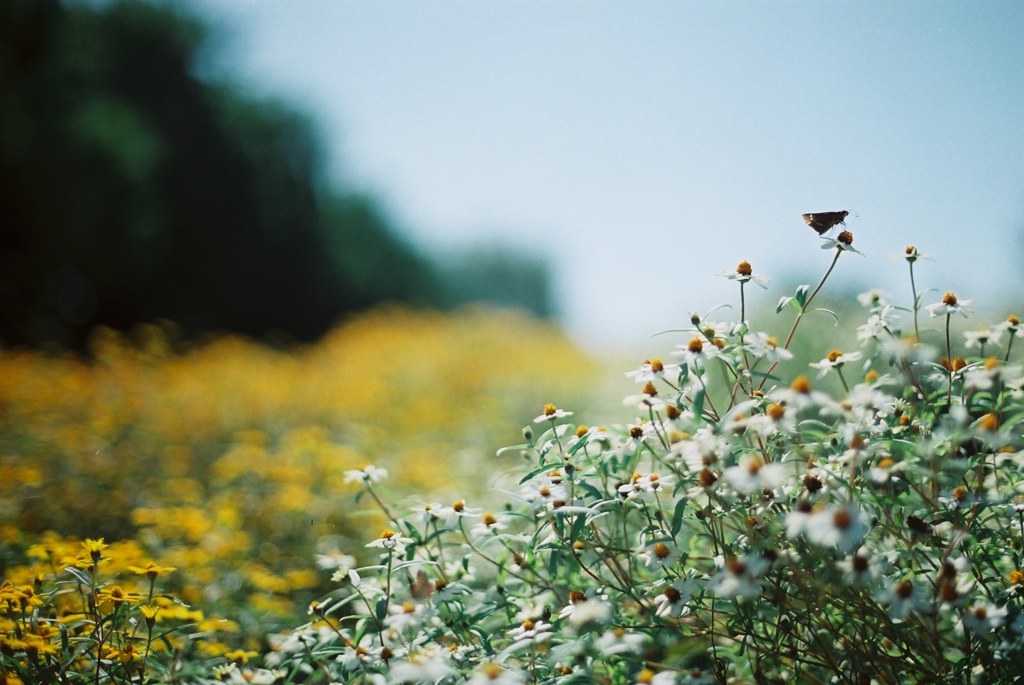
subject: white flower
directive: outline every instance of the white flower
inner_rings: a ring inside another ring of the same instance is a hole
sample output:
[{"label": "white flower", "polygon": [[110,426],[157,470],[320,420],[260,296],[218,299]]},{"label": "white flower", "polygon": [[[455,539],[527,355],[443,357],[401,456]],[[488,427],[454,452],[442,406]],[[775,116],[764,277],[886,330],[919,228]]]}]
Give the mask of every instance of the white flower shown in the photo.
[{"label": "white flower", "polygon": [[670,490],[675,482],[672,475],[662,476],[654,472],[644,475],[637,473],[633,474],[630,482],[622,485],[617,488],[618,493],[628,498],[648,500],[652,499],[660,493],[664,493]]},{"label": "white flower", "polygon": [[608,655],[628,653],[640,654],[648,639],[646,635],[639,633],[631,633],[620,627],[615,627],[602,634],[594,643],[598,653]]},{"label": "white flower", "polygon": [[776,338],[763,332],[755,332],[752,337],[746,339],[745,346],[749,353],[753,356],[759,358],[763,358],[770,362],[774,363],[786,360],[792,359],[793,355],[790,351],[780,346]]},{"label": "white flower", "polygon": [[508,518],[504,515],[499,515],[489,512],[485,512],[482,516],[480,523],[476,524],[470,531],[470,535],[475,539],[482,539],[491,538],[497,535],[508,527]]},{"label": "white flower", "polygon": [[612,610],[608,602],[594,598],[571,603],[560,612],[560,617],[567,617],[571,623],[578,626],[590,624],[605,624],[611,616]]},{"label": "white flower", "polygon": [[744,558],[734,556],[727,559],[715,558],[722,566],[721,570],[708,580],[706,586],[708,590],[717,596],[727,598],[749,598],[759,595],[761,590],[761,578],[770,565],[769,561],[761,556],[748,556]]},{"label": "white flower", "polygon": [[467,681],[467,685],[521,685],[526,682],[526,676],[522,671],[505,668],[492,661],[483,664],[476,670],[471,678]]},{"label": "white flower", "polygon": [[557,408],[554,404],[547,404],[544,408],[544,413],[534,418],[534,423],[552,422],[556,420],[569,417],[574,413]]},{"label": "white flower", "polygon": [[849,231],[843,231],[834,238],[821,237],[824,242],[821,246],[821,249],[836,249],[843,251],[855,253],[864,256],[864,254],[852,246],[853,236]]},{"label": "white flower", "polygon": [[637,554],[647,568],[663,569],[672,567],[682,554],[679,548],[670,540],[658,540],[647,545]]},{"label": "white flower", "polygon": [[694,580],[678,578],[672,584],[656,596],[654,600],[657,616],[677,618],[688,612],[687,604],[698,586]]},{"label": "white flower", "polygon": [[888,305],[890,298],[886,293],[877,289],[871,289],[858,295],[857,300],[862,306],[869,307],[884,307]]},{"label": "white flower", "polygon": [[833,349],[826,357],[819,361],[810,363],[811,367],[819,369],[819,377],[824,377],[831,369],[840,369],[844,364],[860,360],[863,356],[861,352],[853,352],[845,353],[837,349]]},{"label": "white flower", "polygon": [[998,344],[1000,340],[1002,332],[1000,328],[991,329],[987,327],[983,327],[976,330],[964,332],[965,344],[966,348],[971,349],[978,347],[983,348],[989,344]]},{"label": "white flower", "polygon": [[315,557],[317,567],[324,570],[330,570],[353,566],[357,562],[353,556],[336,551],[332,551],[324,554],[316,554]]},{"label": "white flower", "polygon": [[388,476],[387,470],[373,465],[368,465],[361,469],[345,470],[344,479],[345,483],[357,482],[374,483],[379,482]]},{"label": "white flower", "polygon": [[878,562],[858,552],[839,561],[836,566],[843,572],[844,580],[855,586],[865,587],[874,585],[881,576],[881,570]]},{"label": "white flower", "polygon": [[702,368],[706,361],[713,358],[718,355],[719,349],[714,343],[700,336],[695,336],[685,345],[679,345],[673,354],[683,357],[688,366],[692,368]]},{"label": "white flower", "polygon": [[402,555],[407,545],[415,541],[411,538],[400,536],[390,529],[384,529],[378,538],[364,545],[369,548],[380,548],[390,550],[394,555],[398,556]]},{"label": "white flower", "polygon": [[552,628],[551,624],[541,620],[526,619],[523,623],[508,632],[514,643],[509,649],[511,650],[528,643],[542,643],[547,641],[553,634]]},{"label": "white flower", "polygon": [[734,489],[743,494],[748,495],[761,492],[765,490],[773,490],[781,484],[784,474],[784,469],[780,464],[774,463],[765,464],[758,455],[747,455],[738,465],[725,469],[724,478]]},{"label": "white flower", "polygon": [[967,307],[973,300],[958,300],[957,296],[951,292],[947,292],[939,302],[926,306],[929,312],[931,317],[947,316],[958,313],[966,318],[972,310]]},{"label": "white flower", "polygon": [[440,650],[426,650],[422,652],[411,653],[403,660],[395,663],[388,669],[388,683],[427,683],[431,684],[456,673]]},{"label": "white flower", "polygon": [[894,583],[880,593],[878,599],[882,604],[888,606],[890,616],[894,619],[901,620],[912,614],[922,614],[930,611],[930,605],[925,596],[924,590],[909,580],[902,580]]},{"label": "white flower", "polygon": [[804,527],[808,541],[821,547],[834,547],[844,553],[848,553],[858,546],[867,531],[867,519],[855,503],[849,502],[844,505],[830,507],[811,513]]},{"label": "white flower", "polygon": [[634,380],[639,383],[643,383],[652,382],[659,378],[673,380],[677,378],[680,370],[680,365],[672,363],[664,364],[660,358],[652,358],[643,362],[640,367],[632,371],[626,372],[625,376]]},{"label": "white flower", "polygon": [[857,330],[857,340],[862,343],[873,339],[880,340],[882,333],[888,333],[897,329],[898,323],[895,312],[895,308],[889,305],[884,305],[879,311],[870,315],[865,324],[861,325]]},{"label": "white flower", "polygon": [[986,633],[1001,626],[1005,621],[1007,614],[1006,606],[998,606],[988,602],[983,601],[967,606],[962,617],[964,626],[976,634]]},{"label": "white flower", "polygon": [[750,263],[744,260],[739,263],[735,270],[722,272],[720,275],[729,279],[744,283],[752,281],[763,288],[767,288],[766,284],[770,279],[761,275],[754,274]]},{"label": "white flower", "polygon": [[640,394],[627,396],[624,400],[624,405],[629,406],[645,411],[660,411],[664,410],[666,403],[658,394],[653,382],[648,382]]}]

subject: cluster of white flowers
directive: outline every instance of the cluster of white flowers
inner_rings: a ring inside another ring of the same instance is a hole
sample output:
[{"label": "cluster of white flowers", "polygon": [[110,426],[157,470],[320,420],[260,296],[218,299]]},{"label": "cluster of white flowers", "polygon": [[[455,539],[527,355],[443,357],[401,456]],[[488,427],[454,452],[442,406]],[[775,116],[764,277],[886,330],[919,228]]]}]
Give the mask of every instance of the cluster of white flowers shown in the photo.
[{"label": "cluster of white flowers", "polygon": [[[619,428],[571,424],[575,413],[547,404],[524,443],[501,451],[530,457],[518,489],[492,511],[461,502],[420,504],[366,545],[362,568],[338,551],[317,561],[333,573],[338,589],[310,610],[314,620],[277,649],[274,668],[306,667],[345,683],[694,683],[771,681],[810,682],[967,682],[980,666],[986,677],[1024,672],[1024,382],[1020,364],[1010,362],[1012,339],[1022,334],[1017,318],[966,335],[965,355],[1009,341],[1003,355],[934,363],[939,354],[904,334],[897,310],[874,290],[860,299],[869,312],[857,335],[861,350],[833,350],[812,366],[820,375],[841,374],[843,390],[826,393],[798,372],[785,384],[771,370],[793,357],[773,336],[750,330],[746,321],[716,322],[695,317],[676,350],[678,364],[651,358],[626,374],[643,388],[625,402],[639,414]],[[967,315],[966,302],[949,293],[928,310],[935,316]],[[370,488],[386,474],[372,466],[349,473],[349,480]],[[734,280],[764,283],[744,261]],[[827,243],[838,252],[852,251],[852,236]],[[792,300],[804,308],[814,296],[804,287]]]}]

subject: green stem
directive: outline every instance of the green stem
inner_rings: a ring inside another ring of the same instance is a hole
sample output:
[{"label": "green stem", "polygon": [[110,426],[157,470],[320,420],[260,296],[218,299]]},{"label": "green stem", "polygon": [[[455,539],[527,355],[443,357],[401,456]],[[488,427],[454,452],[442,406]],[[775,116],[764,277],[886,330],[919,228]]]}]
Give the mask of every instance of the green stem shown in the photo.
[{"label": "green stem", "polygon": [[[788,350],[793,339],[798,326],[812,301],[821,289],[836,265],[839,257],[843,251],[841,248],[837,248],[835,255],[828,269],[811,295],[804,303],[793,324],[783,348]],[[780,362],[776,361],[770,366],[758,387],[759,390],[762,389],[773,371]]]},{"label": "green stem", "polygon": [[909,271],[912,290],[913,302],[913,319],[916,342],[920,344],[920,337],[918,320],[919,306],[919,302],[916,290],[916,284],[914,274],[914,261],[909,261]]},{"label": "green stem", "polygon": [[949,366],[948,370],[949,374],[949,383],[947,393],[947,411],[951,410],[951,401],[954,370],[954,363],[951,351],[950,328],[951,314],[947,312],[945,330],[945,335],[947,351],[946,359]]}]

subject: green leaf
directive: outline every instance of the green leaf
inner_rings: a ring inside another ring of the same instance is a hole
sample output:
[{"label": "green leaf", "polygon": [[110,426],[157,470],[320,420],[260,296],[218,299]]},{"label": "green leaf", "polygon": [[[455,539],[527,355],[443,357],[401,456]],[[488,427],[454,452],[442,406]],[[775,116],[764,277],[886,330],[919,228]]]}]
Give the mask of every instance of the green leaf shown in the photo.
[{"label": "green leaf", "polygon": [[670,531],[673,538],[677,536],[682,527],[682,523],[688,502],[688,499],[684,497],[677,501],[673,514],[671,522]]},{"label": "green leaf", "polygon": [[824,308],[817,308],[811,311],[820,312],[824,312],[831,315],[833,317],[835,324],[834,324],[837,328],[840,321],[838,316],[831,310]]}]

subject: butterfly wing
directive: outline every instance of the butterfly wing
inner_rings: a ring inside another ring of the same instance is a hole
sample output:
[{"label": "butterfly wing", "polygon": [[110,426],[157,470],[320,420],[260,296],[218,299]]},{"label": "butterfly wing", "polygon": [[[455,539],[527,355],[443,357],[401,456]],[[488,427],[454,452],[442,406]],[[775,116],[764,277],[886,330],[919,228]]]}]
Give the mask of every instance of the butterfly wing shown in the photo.
[{"label": "butterfly wing", "polygon": [[801,216],[806,224],[816,231],[819,235],[823,234],[838,224],[843,223],[849,212],[842,209],[842,211],[811,213],[806,213]]}]

